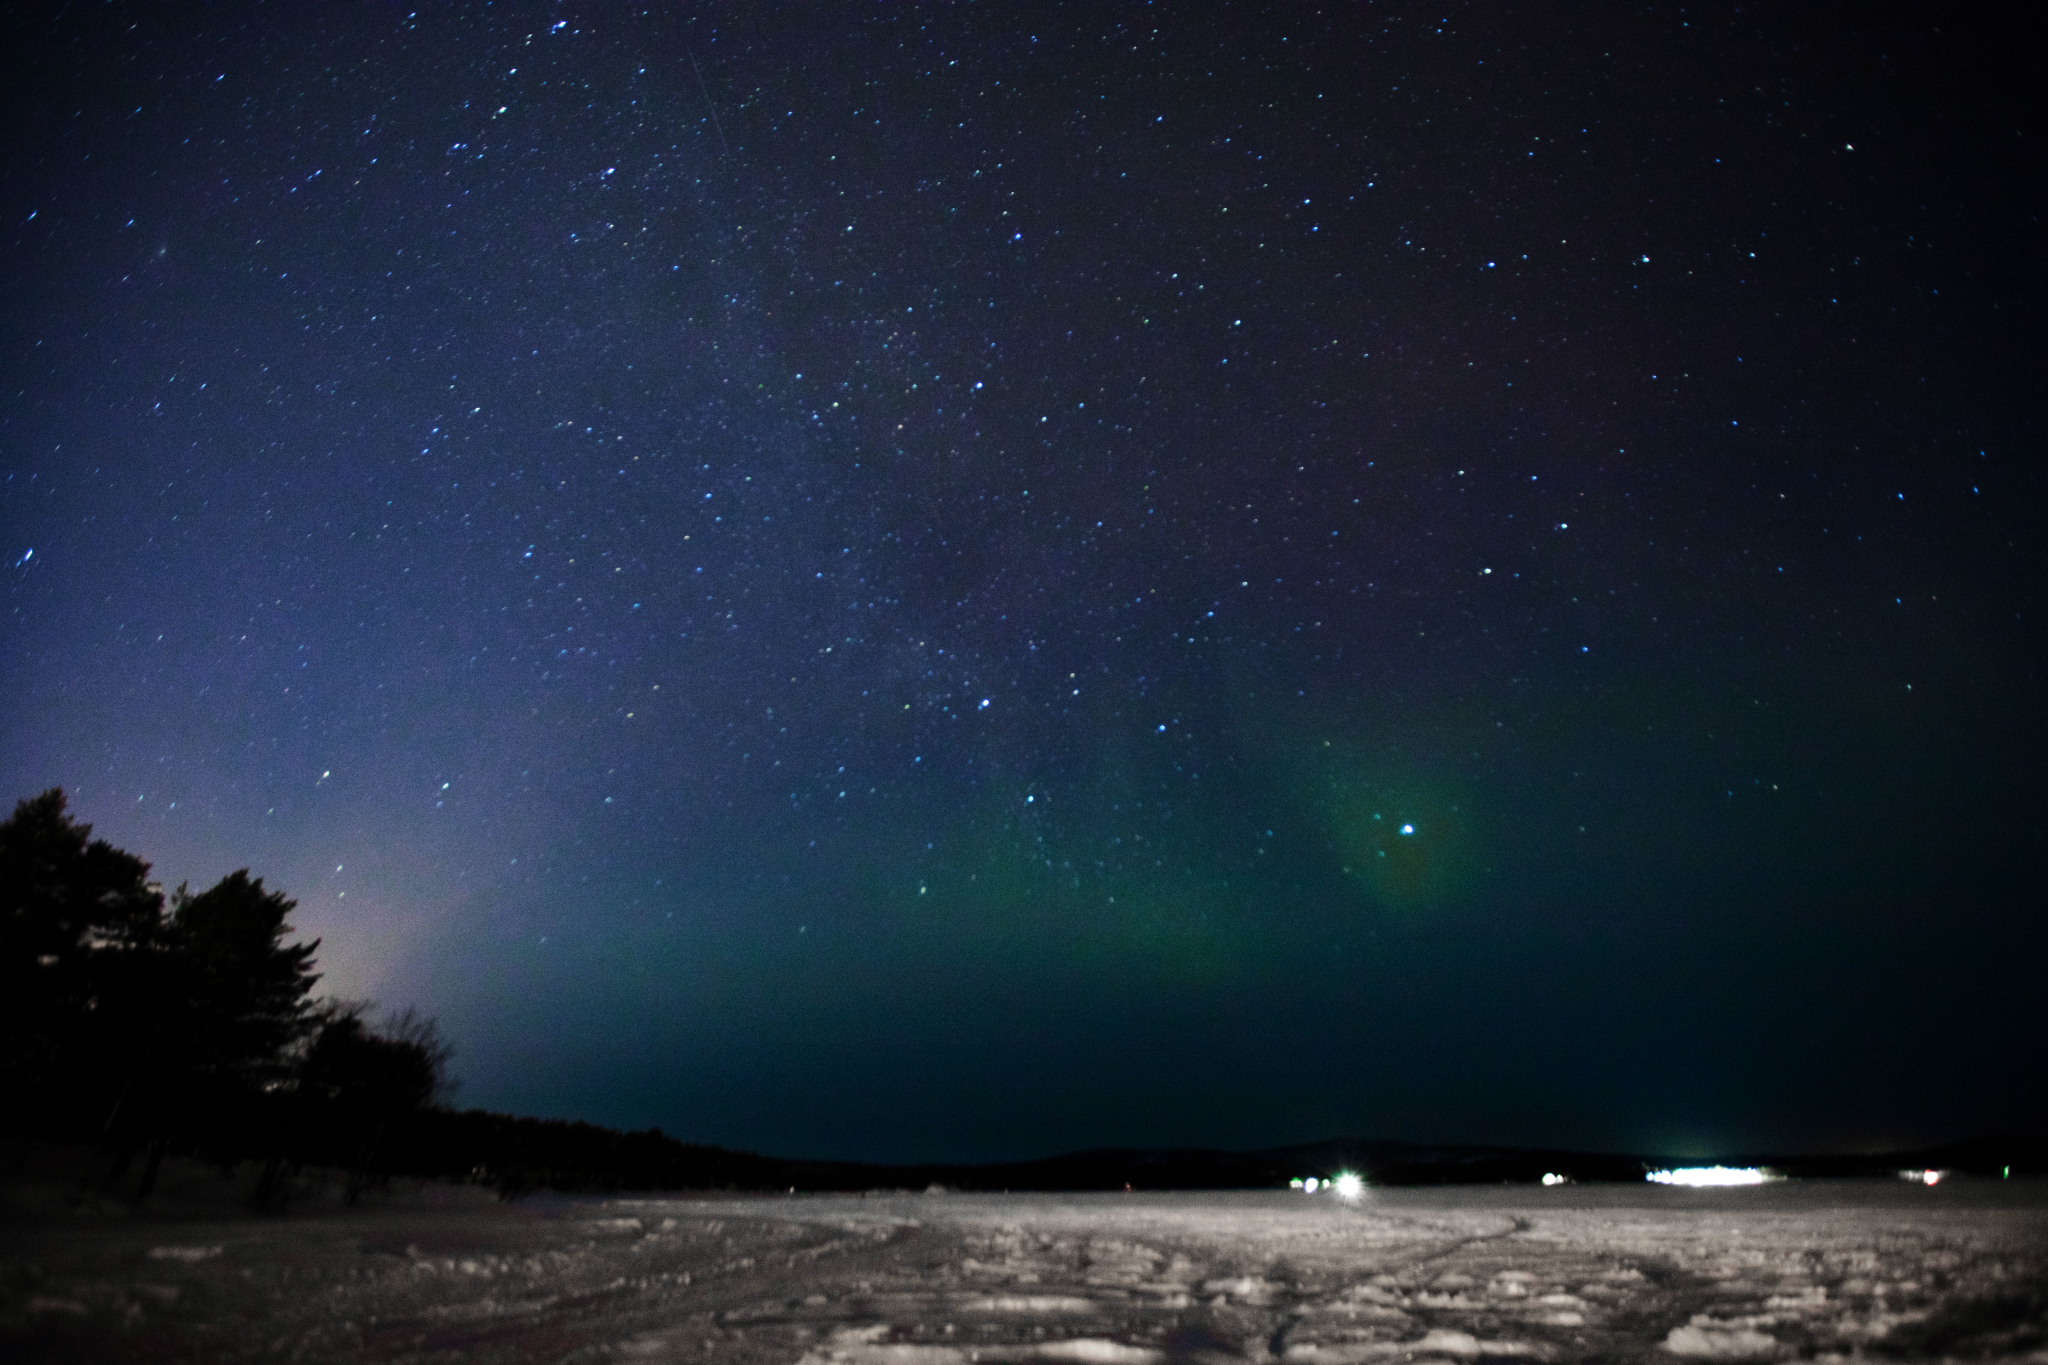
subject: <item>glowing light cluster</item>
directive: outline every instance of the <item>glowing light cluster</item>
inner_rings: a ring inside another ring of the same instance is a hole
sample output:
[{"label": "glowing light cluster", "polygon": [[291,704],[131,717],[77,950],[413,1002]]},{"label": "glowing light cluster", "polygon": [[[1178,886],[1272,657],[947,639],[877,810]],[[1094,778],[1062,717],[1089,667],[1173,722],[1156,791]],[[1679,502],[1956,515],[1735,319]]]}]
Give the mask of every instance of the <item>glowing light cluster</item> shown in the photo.
[{"label": "glowing light cluster", "polygon": [[1360,1199],[1365,1188],[1365,1183],[1362,1177],[1350,1172],[1342,1172],[1329,1178],[1308,1177],[1290,1179],[1289,1188],[1311,1194],[1319,1192],[1333,1194],[1342,1199],[1349,1201]]},{"label": "glowing light cluster", "polygon": [[1785,1179],[1763,1168],[1736,1168],[1718,1165],[1707,1167],[1686,1167],[1648,1172],[1645,1180],[1656,1183],[1689,1187],[1723,1187],[1757,1185]]},{"label": "glowing light cluster", "polygon": [[1950,1171],[1943,1169],[1925,1169],[1923,1170],[1902,1170],[1898,1173],[1901,1179],[1930,1186],[1936,1185],[1950,1175]]},{"label": "glowing light cluster", "polygon": [[1547,1187],[1575,1183],[1571,1176],[1555,1173],[1545,1173],[1541,1179],[1541,1184]]}]

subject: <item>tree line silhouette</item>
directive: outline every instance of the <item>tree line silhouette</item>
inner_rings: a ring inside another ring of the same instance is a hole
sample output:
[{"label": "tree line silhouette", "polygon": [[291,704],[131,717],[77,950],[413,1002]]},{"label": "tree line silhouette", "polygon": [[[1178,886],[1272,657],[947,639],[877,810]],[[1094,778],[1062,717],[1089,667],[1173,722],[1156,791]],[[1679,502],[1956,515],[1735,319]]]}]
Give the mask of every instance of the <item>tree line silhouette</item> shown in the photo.
[{"label": "tree line silhouette", "polygon": [[450,1049],[433,1021],[408,1010],[373,1022],[370,1004],[315,997],[317,943],[290,942],[293,901],[241,869],[197,894],[182,885],[166,897],[143,859],[91,837],[91,827],[71,820],[62,788],[20,801],[0,829],[0,1093],[10,1097],[1,1126],[14,1137],[97,1145],[109,1156],[108,1185],[147,1199],[166,1156],[191,1154],[227,1167],[260,1162],[252,1200],[260,1207],[282,1203],[293,1177],[310,1165],[347,1171],[347,1198],[397,1175],[475,1181],[512,1193],[530,1189],[766,1188],[780,1182],[779,1162],[677,1141],[656,1130],[638,1133],[448,1107]]}]

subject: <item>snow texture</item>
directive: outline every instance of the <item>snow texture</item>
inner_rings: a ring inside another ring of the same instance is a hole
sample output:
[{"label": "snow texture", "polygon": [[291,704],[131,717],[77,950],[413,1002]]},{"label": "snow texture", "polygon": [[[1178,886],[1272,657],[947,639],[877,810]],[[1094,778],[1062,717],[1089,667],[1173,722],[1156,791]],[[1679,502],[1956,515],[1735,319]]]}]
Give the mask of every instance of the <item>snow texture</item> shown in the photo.
[{"label": "snow texture", "polygon": [[963,1365],[1009,1361],[1117,1365],[1267,1361],[1328,1365],[1392,1362],[1870,1359],[2048,1361],[2048,1189],[1957,1182],[1911,1192],[1843,1182],[1712,1193],[1614,1187],[1372,1191],[1355,1207],[1275,1193],[1002,1197],[951,1194],[471,1203],[426,1191],[364,1211],[319,1207],[285,1217],[19,1214],[0,1243],[0,1357],[10,1360],[591,1361],[781,1362],[785,1365]]}]

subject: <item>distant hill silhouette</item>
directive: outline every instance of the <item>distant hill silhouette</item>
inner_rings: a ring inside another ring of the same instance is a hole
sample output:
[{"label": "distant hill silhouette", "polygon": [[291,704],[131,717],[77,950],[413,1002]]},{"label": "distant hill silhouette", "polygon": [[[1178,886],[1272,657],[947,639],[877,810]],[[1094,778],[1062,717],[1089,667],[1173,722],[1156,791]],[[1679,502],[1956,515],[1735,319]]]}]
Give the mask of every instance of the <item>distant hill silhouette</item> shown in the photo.
[{"label": "distant hill silhouette", "polygon": [[1641,1155],[1475,1145],[1433,1145],[1382,1139],[1340,1139],[1247,1152],[1200,1149],[1093,1149],[1029,1161],[970,1165],[935,1164],[897,1165],[792,1161],[780,1163],[782,1186],[809,1190],[922,1189],[934,1185],[961,1191],[1046,1191],[1195,1190],[1282,1188],[1292,1179],[1351,1172],[1378,1186],[1536,1184],[1548,1173],[1580,1182],[1640,1182],[1647,1171],[1682,1164],[1765,1166],[1796,1178],[1891,1177],[1903,1169],[1937,1169],[1988,1176],[2048,1173],[2048,1138],[2014,1136],[1980,1139],[1938,1147],[1871,1154],[1736,1154],[1705,1161]]}]

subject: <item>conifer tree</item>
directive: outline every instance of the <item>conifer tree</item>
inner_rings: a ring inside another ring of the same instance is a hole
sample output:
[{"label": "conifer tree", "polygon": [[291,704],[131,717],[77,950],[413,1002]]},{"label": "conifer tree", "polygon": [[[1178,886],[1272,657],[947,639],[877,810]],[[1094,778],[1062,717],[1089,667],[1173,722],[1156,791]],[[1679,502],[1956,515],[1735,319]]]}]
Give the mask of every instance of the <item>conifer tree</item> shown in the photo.
[{"label": "conifer tree", "polygon": [[274,1089],[289,1078],[296,1048],[315,1024],[309,995],[318,976],[312,963],[320,943],[287,943],[288,916],[296,903],[242,869],[195,896],[182,885],[174,896],[164,934],[171,970],[166,1026],[178,1050],[175,1067],[210,1089],[226,1086],[257,1091]]},{"label": "conifer tree", "polygon": [[164,897],[148,879],[148,863],[91,836],[91,827],[70,820],[61,787],[19,802],[11,817],[0,824],[0,1070],[9,1092],[28,1103],[22,1120],[60,1129],[77,1126],[119,1092],[124,1065],[153,1024],[150,978],[164,928]]}]

